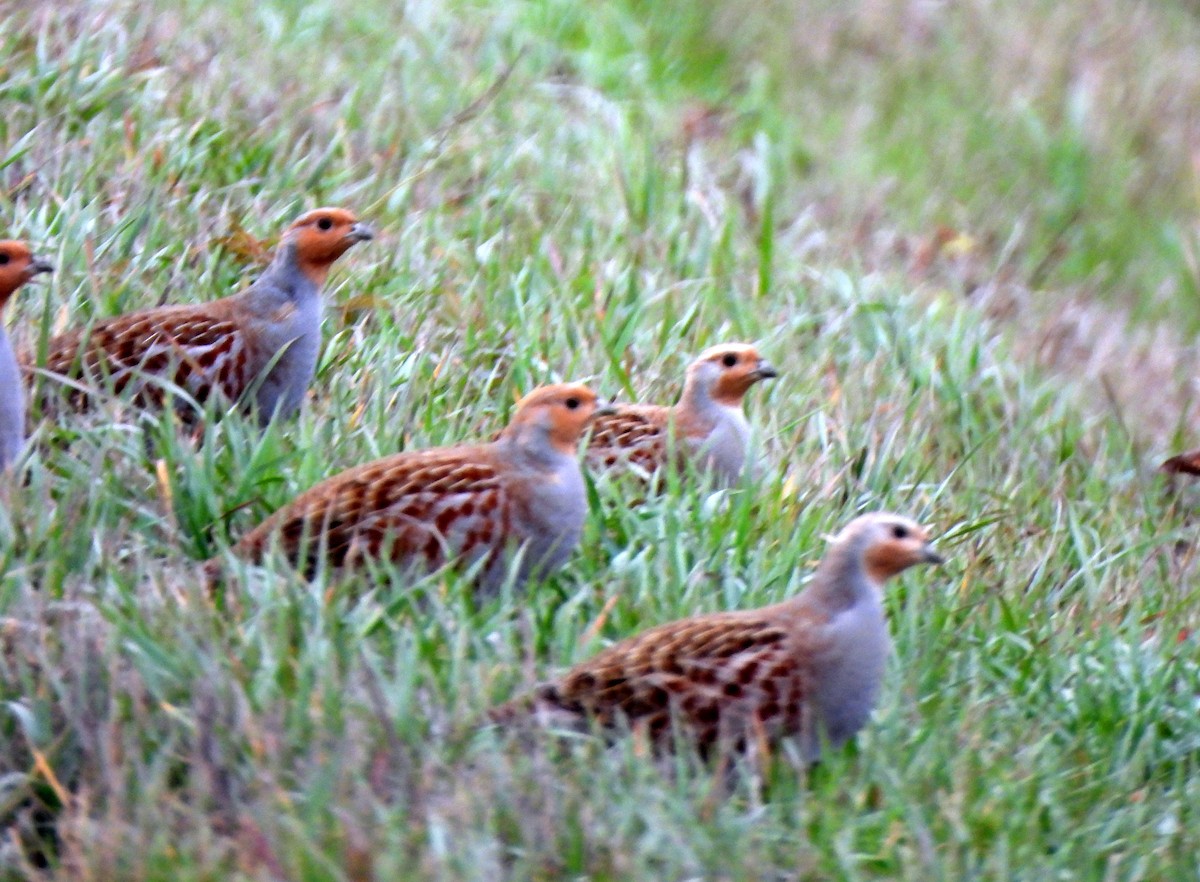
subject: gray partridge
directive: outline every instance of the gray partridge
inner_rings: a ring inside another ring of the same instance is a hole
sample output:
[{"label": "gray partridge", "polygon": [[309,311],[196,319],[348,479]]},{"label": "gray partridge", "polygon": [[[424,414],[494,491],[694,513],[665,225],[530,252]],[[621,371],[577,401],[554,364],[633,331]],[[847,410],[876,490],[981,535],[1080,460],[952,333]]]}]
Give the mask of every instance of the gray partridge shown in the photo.
[{"label": "gray partridge", "polygon": [[162,397],[161,386],[145,379],[151,374],[176,385],[202,404],[216,388],[232,403],[252,389],[251,403],[262,422],[296,412],[315,371],[320,344],[321,292],[332,264],[356,243],[373,238],[374,232],[346,209],[320,208],[301,215],[284,233],[270,266],[246,290],[225,298],[197,304],[163,306],[101,320],[51,339],[42,363],[30,352],[21,359],[27,370],[39,366],[49,373],[111,388],[119,394],[133,383],[139,403],[158,403]]},{"label": "gray partridge", "polygon": [[[515,584],[562,566],[578,544],[587,508],[584,482],[578,462],[578,440],[599,407],[595,393],[582,384],[559,384],[536,389],[520,401],[509,424],[496,440],[483,444],[403,452],[347,470],[312,487],[264,521],[231,548],[235,555],[257,561],[275,544],[294,563],[311,573],[322,556],[334,567],[350,566],[365,558],[386,558],[427,573],[454,559],[468,566],[485,559],[477,579],[484,592],[495,591],[507,578],[510,556],[520,555]],[[216,559],[207,565],[210,578],[215,578]]]},{"label": "gray partridge", "polygon": [[[4,327],[0,322],[0,470],[5,469],[19,454],[24,446],[26,424],[25,399],[21,374]],[[38,274],[53,272],[52,263],[34,255],[26,243],[18,241],[0,241],[0,315],[14,293]]]},{"label": "gray partridge", "polygon": [[646,734],[659,749],[673,745],[673,719],[681,737],[691,740],[702,753],[743,749],[749,744],[795,738],[806,762],[818,759],[822,742],[837,748],[864,726],[876,702],[891,645],[882,602],[882,585],[889,578],[916,564],[941,562],[922,527],[905,517],[875,512],[855,519],[836,537],[809,585],[798,596],[777,605],[748,611],[721,612],[684,619],[656,627],[618,643],[527,696],[491,710],[492,720],[504,724],[529,722],[574,728],[630,729]]},{"label": "gray partridge", "polygon": [[1169,458],[1159,467],[1168,474],[1183,474],[1200,475],[1200,450],[1194,450]]},{"label": "gray partridge", "polygon": [[713,473],[718,483],[727,487],[737,482],[746,470],[750,428],[742,408],[745,393],[760,380],[777,377],[775,369],[760,357],[753,345],[727,344],[711,347],[688,367],[683,392],[678,403],[670,407],[634,404],[616,407],[612,414],[596,418],[585,458],[589,468],[603,471],[632,464],[652,474],[671,461],[691,461],[699,470]]}]

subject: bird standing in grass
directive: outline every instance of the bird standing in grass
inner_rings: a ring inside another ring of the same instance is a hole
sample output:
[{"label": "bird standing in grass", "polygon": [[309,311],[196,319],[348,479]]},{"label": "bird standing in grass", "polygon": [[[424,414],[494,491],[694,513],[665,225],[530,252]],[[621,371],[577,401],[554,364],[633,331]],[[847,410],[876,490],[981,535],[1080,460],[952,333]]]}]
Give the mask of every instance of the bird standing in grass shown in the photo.
[{"label": "bird standing in grass", "polygon": [[652,474],[671,462],[692,462],[701,472],[711,472],[719,484],[730,487],[746,472],[750,429],[743,410],[744,395],[759,381],[778,376],[774,368],[760,357],[753,345],[725,344],[708,349],[688,367],[683,392],[678,403],[670,407],[632,404],[615,408],[613,413],[596,419],[585,458],[589,468],[600,470],[634,466]]},{"label": "bird standing in grass", "polygon": [[[26,425],[25,402],[22,378],[4,326],[0,322],[0,470],[5,469],[19,454],[24,446]],[[24,242],[0,240],[0,314],[16,291],[40,273],[49,273],[54,270],[51,263],[34,255]]]},{"label": "bird standing in grass", "polygon": [[[365,558],[385,558],[427,573],[454,559],[467,567],[486,558],[478,575],[481,590],[494,592],[507,578],[511,555],[519,558],[515,584],[562,566],[578,544],[587,508],[584,482],[578,462],[578,440],[600,405],[591,389],[577,383],[541,387],[520,400],[509,424],[496,440],[484,444],[404,452],[347,470],[312,487],[234,544],[234,554],[257,561],[276,544],[293,563],[311,573],[323,556],[332,566],[351,566]],[[217,559],[207,565],[210,579],[216,577]]]},{"label": "bird standing in grass", "polygon": [[767,608],[696,616],[656,627],[618,643],[527,696],[491,710],[492,720],[504,724],[534,721],[544,725],[577,728],[629,729],[647,735],[658,748],[671,747],[675,722],[679,736],[694,743],[706,755],[796,736],[802,756],[811,763],[819,758],[822,742],[838,748],[864,725],[875,705],[891,645],[882,602],[883,582],[914,565],[942,563],[921,526],[906,518],[886,512],[857,517],[836,537],[810,584],[794,598]]},{"label": "bird standing in grass", "polygon": [[[250,401],[263,424],[275,416],[286,417],[298,410],[316,366],[320,344],[321,292],[332,264],[355,244],[373,238],[373,230],[344,208],[323,208],[304,213],[285,231],[271,264],[255,282],[237,295],[199,304],[162,306],[110,318],[56,337],[48,343],[44,361],[29,352],[22,358],[27,370],[38,366],[50,373],[121,393],[133,385],[140,403],[160,403],[164,396],[162,381],[180,388],[201,404],[217,389],[231,402],[237,402],[251,389]],[[84,404],[86,396],[73,395],[76,404]]]}]

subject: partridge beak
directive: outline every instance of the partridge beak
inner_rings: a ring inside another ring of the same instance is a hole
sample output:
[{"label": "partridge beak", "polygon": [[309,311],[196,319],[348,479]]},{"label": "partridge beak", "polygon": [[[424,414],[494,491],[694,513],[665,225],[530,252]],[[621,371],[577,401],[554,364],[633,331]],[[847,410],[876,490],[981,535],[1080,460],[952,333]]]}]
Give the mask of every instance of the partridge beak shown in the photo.
[{"label": "partridge beak", "polygon": [[48,259],[35,256],[31,259],[30,268],[30,275],[32,276],[43,273],[52,273],[54,269],[53,265]]},{"label": "partridge beak", "polygon": [[768,362],[764,360],[760,360],[757,364],[755,370],[755,375],[758,380],[765,379],[776,378],[778,374],[775,368]]},{"label": "partridge beak", "polygon": [[945,558],[938,554],[931,544],[926,543],[922,548],[921,553],[920,562],[935,565],[940,565],[945,562]]},{"label": "partridge beak", "polygon": [[372,240],[375,236],[375,231],[370,225],[360,222],[356,222],[352,226],[348,235],[351,240],[355,242],[367,241]]}]

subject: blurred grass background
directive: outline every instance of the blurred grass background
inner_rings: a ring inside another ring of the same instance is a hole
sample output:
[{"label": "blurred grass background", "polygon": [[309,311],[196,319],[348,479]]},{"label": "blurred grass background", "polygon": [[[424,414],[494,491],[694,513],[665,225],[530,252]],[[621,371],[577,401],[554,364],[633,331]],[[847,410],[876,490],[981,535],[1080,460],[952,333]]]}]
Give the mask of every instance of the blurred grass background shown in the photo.
[{"label": "blurred grass background", "polygon": [[[6,320],[21,345],[69,324],[153,303],[213,298],[244,283],[287,221],[314,204],[345,204],[381,227],[380,239],[348,255],[333,277],[322,362],[303,416],[263,433],[236,414],[209,423],[198,445],[164,417],[140,417],[118,403],[72,419],[40,420],[22,478],[6,483],[0,518],[0,825],[0,866],[11,879],[1166,879],[1193,873],[1198,842],[1194,492],[1166,493],[1151,467],[1172,445],[1195,442],[1196,221],[1197,12],[1187,3],[816,2],[409,3],[96,0],[77,4],[0,1],[0,210],[6,236],[26,237],[54,256],[59,272],[14,300]],[[202,596],[197,563],[298,491],[335,470],[397,450],[488,436],[532,385],[571,377],[625,398],[669,401],[695,352],[728,339],[754,339],[783,375],[750,397],[773,467],[754,490],[717,497],[682,486],[634,511],[603,481],[577,560],[528,594],[477,605],[454,573],[410,585],[385,566],[363,576],[298,583],[282,565],[246,571],[216,606]],[[786,756],[732,782],[684,758],[671,770],[589,741],[527,747],[475,726],[484,707],[635,630],[695,611],[768,604],[799,590],[828,535],[859,511],[884,506],[930,521],[953,560],[942,572],[909,575],[887,597],[897,647],[882,706],[855,746],[808,775]]]}]

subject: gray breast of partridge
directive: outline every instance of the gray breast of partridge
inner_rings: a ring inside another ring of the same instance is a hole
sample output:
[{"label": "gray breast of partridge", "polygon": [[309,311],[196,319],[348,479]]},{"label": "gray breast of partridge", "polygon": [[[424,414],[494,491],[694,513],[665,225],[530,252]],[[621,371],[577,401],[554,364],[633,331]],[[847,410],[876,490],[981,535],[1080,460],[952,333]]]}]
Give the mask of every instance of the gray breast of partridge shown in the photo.
[{"label": "gray breast of partridge", "polygon": [[25,433],[25,409],[23,387],[23,381],[6,331],[0,325],[0,391],[0,433],[0,470],[16,458],[23,448]]}]

